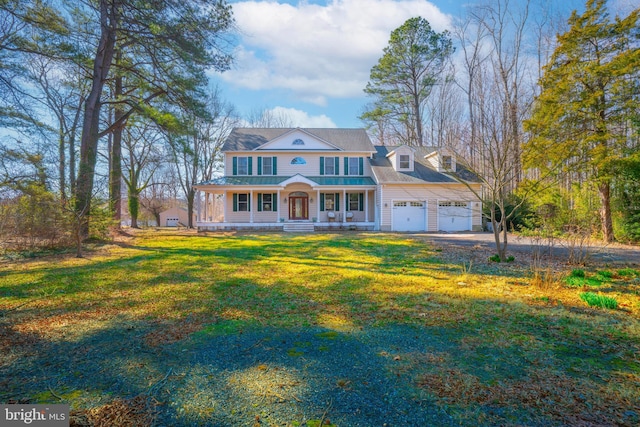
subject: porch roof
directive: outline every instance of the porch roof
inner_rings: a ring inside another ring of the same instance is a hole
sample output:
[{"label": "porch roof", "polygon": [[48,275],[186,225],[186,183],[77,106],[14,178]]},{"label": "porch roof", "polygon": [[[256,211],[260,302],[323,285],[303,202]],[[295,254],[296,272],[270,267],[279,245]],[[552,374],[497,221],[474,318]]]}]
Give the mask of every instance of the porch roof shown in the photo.
[{"label": "porch roof", "polygon": [[[207,186],[211,185],[218,186],[253,186],[257,187],[264,186],[278,186],[293,177],[285,176],[224,176],[212,180],[199,183],[198,186]],[[376,186],[375,182],[371,177],[361,176],[309,176],[305,179],[315,182],[318,186]]]}]

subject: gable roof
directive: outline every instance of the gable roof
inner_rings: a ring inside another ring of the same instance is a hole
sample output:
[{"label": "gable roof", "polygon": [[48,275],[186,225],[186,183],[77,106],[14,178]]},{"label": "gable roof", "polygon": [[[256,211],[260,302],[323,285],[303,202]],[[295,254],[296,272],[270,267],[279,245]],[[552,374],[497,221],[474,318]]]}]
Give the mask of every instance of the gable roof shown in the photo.
[{"label": "gable roof", "polygon": [[234,128],[223,145],[222,151],[252,151],[273,140],[297,129],[328,143],[343,151],[375,152],[375,149],[364,129],[313,128]]},{"label": "gable roof", "polygon": [[415,153],[417,148],[406,145],[398,145],[400,146],[390,147],[386,147],[389,149],[387,155],[386,153],[386,157],[390,157],[390,156],[398,151],[403,148],[405,148]]},{"label": "gable roof", "polygon": [[[440,172],[433,168],[431,164],[424,158],[438,149],[431,147],[415,147],[414,166],[414,171],[396,171],[388,157],[389,153],[394,151],[399,147],[381,146],[375,146],[377,152],[370,161],[371,168],[379,183],[400,183],[415,184],[434,183],[457,183],[459,181],[449,174]],[[463,169],[458,164],[458,169],[456,172],[460,178],[470,182],[477,182],[476,177],[467,170]]]}]

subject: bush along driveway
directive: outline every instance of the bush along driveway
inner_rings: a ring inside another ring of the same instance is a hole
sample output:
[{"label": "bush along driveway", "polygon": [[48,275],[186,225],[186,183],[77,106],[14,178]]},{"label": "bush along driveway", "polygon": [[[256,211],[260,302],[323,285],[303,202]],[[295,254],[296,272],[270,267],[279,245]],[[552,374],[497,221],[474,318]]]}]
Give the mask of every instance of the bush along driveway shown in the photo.
[{"label": "bush along driveway", "polygon": [[[147,231],[92,249],[84,260],[61,256],[0,264],[0,402],[70,403],[73,409],[72,425],[356,426],[409,425],[638,425],[640,421],[640,271],[633,267],[594,265],[536,277],[526,262],[498,265],[464,251],[451,250],[445,245],[433,246],[427,237],[374,233],[290,235],[210,234]],[[587,292],[617,301],[609,308],[588,305]]]}]

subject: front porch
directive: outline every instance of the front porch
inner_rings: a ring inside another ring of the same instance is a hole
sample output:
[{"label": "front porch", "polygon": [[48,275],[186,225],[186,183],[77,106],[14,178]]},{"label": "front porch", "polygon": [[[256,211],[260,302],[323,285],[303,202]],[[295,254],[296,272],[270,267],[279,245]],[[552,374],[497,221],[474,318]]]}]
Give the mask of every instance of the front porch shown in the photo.
[{"label": "front porch", "polygon": [[208,221],[197,221],[196,224],[198,231],[273,231],[296,232],[340,231],[354,230],[365,231],[371,231],[375,229],[375,223],[371,221],[340,222],[330,221],[321,222],[305,221],[288,221],[268,223],[232,223]]},{"label": "front porch", "polygon": [[195,199],[196,223],[198,230],[252,230],[295,231],[304,232],[340,230],[372,230],[376,229],[375,198],[375,185],[369,180],[363,181],[360,177],[356,180],[328,182],[326,178],[313,178],[328,185],[320,185],[308,178],[297,175],[276,185],[268,185],[264,178],[250,185],[220,185],[212,184],[199,186]]}]

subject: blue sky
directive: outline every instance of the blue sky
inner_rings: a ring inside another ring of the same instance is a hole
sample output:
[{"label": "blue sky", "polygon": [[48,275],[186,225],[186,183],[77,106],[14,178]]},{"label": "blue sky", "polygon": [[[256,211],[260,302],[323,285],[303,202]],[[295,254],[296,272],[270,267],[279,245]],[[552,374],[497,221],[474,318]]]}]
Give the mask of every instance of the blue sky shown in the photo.
[{"label": "blue sky", "polygon": [[[297,127],[362,127],[362,123],[358,118],[368,100],[363,91],[368,80],[371,67],[377,63],[392,31],[413,16],[421,16],[427,19],[434,30],[440,32],[451,27],[456,18],[462,17],[468,0],[316,0],[294,1],[230,0],[240,34],[235,54],[236,62],[230,71],[214,75],[212,80],[219,85],[225,98],[236,106],[239,112],[246,117],[253,111],[270,110],[290,118]],[[581,8],[583,0],[545,0],[553,6],[560,4]],[[638,0],[611,0],[615,3]]]},{"label": "blue sky", "polygon": [[230,1],[241,34],[235,53],[236,61],[232,70],[214,76],[213,81],[218,84],[227,100],[235,105],[241,114],[246,115],[258,110],[271,110],[291,118],[297,126],[320,127],[363,127],[358,117],[367,101],[363,91],[368,79],[371,67],[375,65],[388,41],[391,32],[412,16],[424,16],[437,32],[450,27],[452,16],[460,13],[460,2],[452,0],[427,1],[421,0],[385,0],[281,1]]}]

